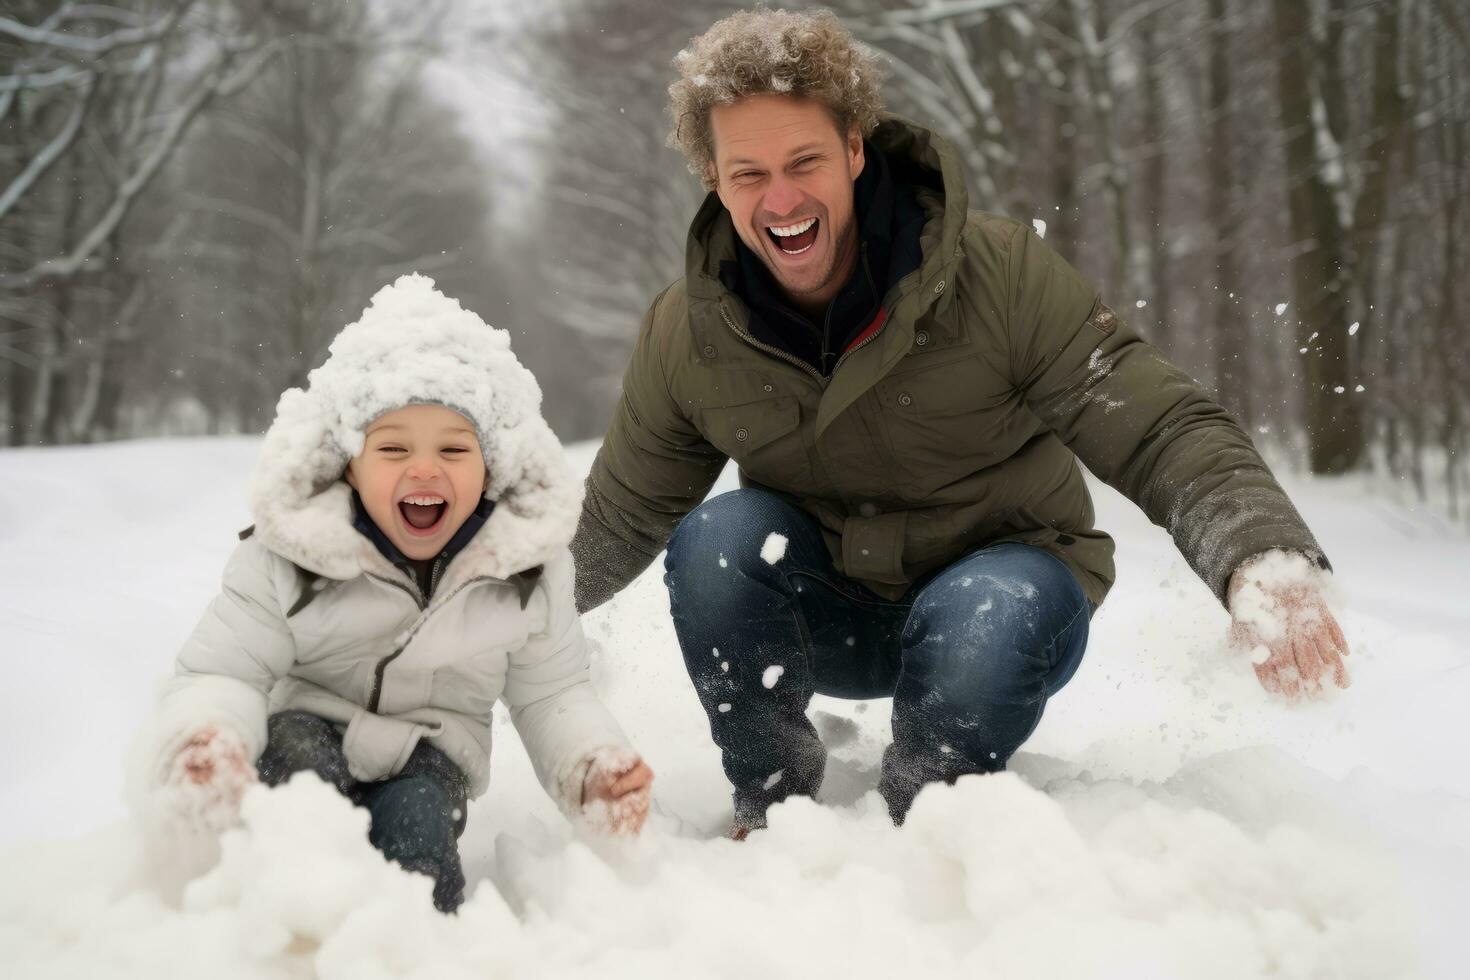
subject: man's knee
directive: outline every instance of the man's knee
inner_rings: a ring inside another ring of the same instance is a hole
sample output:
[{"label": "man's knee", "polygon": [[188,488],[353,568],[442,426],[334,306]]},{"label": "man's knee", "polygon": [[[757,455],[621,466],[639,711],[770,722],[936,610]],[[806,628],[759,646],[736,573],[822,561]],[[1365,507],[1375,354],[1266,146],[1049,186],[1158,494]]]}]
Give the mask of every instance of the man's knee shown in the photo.
[{"label": "man's knee", "polygon": [[769,605],[784,588],[781,572],[761,555],[771,533],[789,536],[797,531],[793,523],[806,517],[766,491],[742,488],[708,500],[685,516],[669,543],[665,560],[665,577],[677,625],[681,610],[697,611],[701,619],[741,616],[744,610],[755,611]]},{"label": "man's knee", "polygon": [[790,506],[767,492],[751,488],[742,488],[710,498],[688,513],[675,530],[667,546],[666,566],[671,573],[706,559],[717,564],[722,558],[726,569],[736,559],[748,557],[747,552],[757,555],[771,530],[778,530],[789,521],[785,512]]},{"label": "man's knee", "polygon": [[1031,695],[1036,684],[1054,675],[1064,654],[1070,651],[1080,617],[1085,631],[1087,604],[1073,574],[1057,558],[1030,546],[1013,546],[982,561],[960,563],[924,589],[913,606],[903,634],[905,672],[933,686],[942,686],[961,700],[987,702]]}]

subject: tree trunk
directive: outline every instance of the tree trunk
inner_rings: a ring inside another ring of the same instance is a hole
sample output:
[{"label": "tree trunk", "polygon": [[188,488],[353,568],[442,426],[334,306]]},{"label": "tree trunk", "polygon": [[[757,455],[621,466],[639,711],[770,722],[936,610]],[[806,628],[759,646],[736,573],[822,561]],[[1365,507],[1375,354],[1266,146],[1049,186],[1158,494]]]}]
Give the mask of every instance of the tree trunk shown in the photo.
[{"label": "tree trunk", "polygon": [[1336,137],[1330,128],[1328,92],[1335,52],[1329,45],[1319,53],[1312,44],[1311,0],[1273,0],[1274,18],[1280,45],[1278,60],[1278,94],[1285,149],[1285,172],[1291,235],[1296,320],[1306,375],[1305,407],[1311,472],[1321,474],[1343,473],[1354,467],[1362,455],[1364,439],[1359,401],[1347,396],[1353,386],[1349,359],[1347,233],[1338,214],[1335,194],[1344,179]]},{"label": "tree trunk", "polygon": [[1128,199],[1128,175],[1116,139],[1115,99],[1108,70],[1107,53],[1102,42],[1105,31],[1102,12],[1092,0],[1071,0],[1075,31],[1082,44],[1082,63],[1085,70],[1098,154],[1104,175],[1103,194],[1111,235],[1111,270],[1102,292],[1117,304],[1129,299],[1135,293],[1131,228]]},{"label": "tree trunk", "polygon": [[1215,233],[1216,285],[1214,300],[1214,363],[1218,398],[1243,426],[1249,426],[1252,415],[1252,398],[1248,379],[1250,362],[1250,332],[1242,298],[1244,291],[1237,254],[1240,229],[1234,195],[1236,172],[1234,167],[1231,110],[1229,9],[1226,0],[1208,0],[1209,35],[1207,116],[1208,122],[1208,223]]},{"label": "tree trunk", "polygon": [[1169,320],[1172,309],[1170,282],[1166,206],[1167,196],[1167,106],[1163,89],[1163,53],[1158,41],[1158,22],[1163,14],[1156,14],[1143,19],[1139,29],[1143,60],[1143,138],[1149,149],[1143,164],[1143,178],[1147,202],[1145,209],[1149,223],[1149,287],[1147,299],[1151,305],[1150,338],[1154,344],[1167,350],[1169,346]]},{"label": "tree trunk", "polygon": [[[1076,58],[1059,47],[1055,56],[1059,85],[1055,86],[1055,98],[1051,179],[1051,193],[1054,209],[1046,214],[1048,244],[1075,265],[1077,260],[1081,224],[1078,219],[1077,164],[1077,128],[1074,93],[1077,87]],[[1068,19],[1064,8],[1058,4],[1049,15],[1050,27],[1066,35]]]}]

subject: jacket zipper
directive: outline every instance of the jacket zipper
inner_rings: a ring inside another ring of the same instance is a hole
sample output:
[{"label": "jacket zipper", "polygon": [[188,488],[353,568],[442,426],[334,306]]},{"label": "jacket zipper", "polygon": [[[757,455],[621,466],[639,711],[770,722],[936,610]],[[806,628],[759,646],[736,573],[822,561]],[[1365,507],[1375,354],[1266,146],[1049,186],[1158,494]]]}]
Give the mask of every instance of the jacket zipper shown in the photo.
[{"label": "jacket zipper", "polygon": [[406,643],[394,651],[389,655],[378,662],[376,666],[374,684],[367,707],[368,711],[374,713],[378,711],[386,669],[389,663],[398,657],[406,647]]},{"label": "jacket zipper", "polygon": [[[406,642],[380,661],[375,665],[374,684],[368,701],[367,710],[376,714],[379,706],[386,667],[406,649]],[[368,576],[402,591],[410,597],[421,612],[427,608],[427,603],[411,589],[402,583],[368,572]]]},{"label": "jacket zipper", "polygon": [[846,350],[837,361],[833,368],[833,375],[841,365],[850,355],[868,345],[882,333],[881,328],[871,336],[867,338],[860,343]]},{"label": "jacket zipper", "polygon": [[761,342],[757,340],[747,333],[741,331],[729,315],[722,301],[718,305],[723,320],[736,336],[746,343],[769,354],[794,365],[802,370],[816,381],[824,390],[829,379],[822,376],[807,363],[784,351]]},{"label": "jacket zipper", "polygon": [[[830,332],[832,311],[836,301],[828,304],[824,317],[822,337],[822,347],[820,355],[824,372],[829,377],[835,373],[836,367],[835,362],[830,372],[826,370],[827,359],[832,352],[830,348],[831,336]],[[868,254],[867,242],[862,242],[860,246],[861,264],[865,278],[872,292],[877,293],[876,285],[873,281]],[[838,356],[837,364],[841,362],[842,355]],[[882,309],[880,297],[880,310]]]},{"label": "jacket zipper", "polygon": [[[412,630],[401,645],[390,654],[378,661],[375,667],[374,683],[366,710],[376,713],[379,707],[386,669],[390,663],[402,654],[422,624],[422,619]],[[400,589],[413,598],[421,613],[428,608],[428,603],[421,601],[406,585],[384,577],[367,573],[370,577]],[[478,576],[465,581],[462,585],[443,599],[445,603],[469,586],[478,582],[495,580],[490,576]],[[431,593],[444,566],[436,562],[431,572]]]}]

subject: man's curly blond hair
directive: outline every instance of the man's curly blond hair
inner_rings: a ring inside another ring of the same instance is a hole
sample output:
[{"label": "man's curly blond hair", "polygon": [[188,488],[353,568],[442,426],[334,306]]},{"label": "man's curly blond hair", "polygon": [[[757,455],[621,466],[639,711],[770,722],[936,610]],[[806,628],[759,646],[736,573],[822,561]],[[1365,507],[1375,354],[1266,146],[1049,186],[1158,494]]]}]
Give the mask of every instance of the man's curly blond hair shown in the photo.
[{"label": "man's curly blond hair", "polygon": [[769,93],[793,95],[817,100],[831,111],[841,133],[856,125],[864,138],[871,134],[884,107],[880,90],[881,65],[872,51],[854,39],[830,11],[789,12],[761,8],[732,14],[714,24],[674,58],[681,77],[668,88],[673,128],[667,142],[685,155],[690,171],[700,178],[706,190],[715,190],[710,114],[714,105],[730,105],[747,96]]}]

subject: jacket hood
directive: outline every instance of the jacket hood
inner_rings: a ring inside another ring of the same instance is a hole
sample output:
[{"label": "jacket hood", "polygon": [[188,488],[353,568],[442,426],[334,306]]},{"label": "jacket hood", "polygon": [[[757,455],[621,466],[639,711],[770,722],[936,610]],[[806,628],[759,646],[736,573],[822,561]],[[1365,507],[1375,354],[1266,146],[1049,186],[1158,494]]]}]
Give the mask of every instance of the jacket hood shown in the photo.
[{"label": "jacket hood", "polygon": [[307,387],[287,389],[279,400],[275,419],[265,437],[249,495],[256,531],[263,545],[299,567],[328,578],[349,580],[368,568],[392,568],[371,542],[354,528],[350,487],[341,479],[349,461],[362,450],[366,428],[380,415],[411,404],[441,404],[460,413],[475,425],[489,473],[484,496],[497,504],[482,528],[454,560],[457,568],[502,579],[550,560],[572,539],[580,513],[583,488],[565,458],[559,442],[540,414],[540,387],[511,351],[509,333],[492,327],[438,291],[427,277],[409,274],[377,292],[359,320],[345,328],[332,343],[327,360],[308,375]]}]

